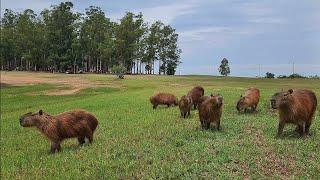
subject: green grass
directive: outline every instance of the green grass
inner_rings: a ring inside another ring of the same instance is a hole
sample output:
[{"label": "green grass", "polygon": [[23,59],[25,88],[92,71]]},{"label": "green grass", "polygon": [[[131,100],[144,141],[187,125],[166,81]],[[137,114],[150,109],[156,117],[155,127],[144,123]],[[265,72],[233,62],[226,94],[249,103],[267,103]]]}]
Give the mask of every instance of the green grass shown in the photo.
[{"label": "green grass", "polygon": [[[79,75],[86,79],[111,86],[81,90],[78,94],[59,96],[46,96],[43,92],[50,89],[61,89],[69,87],[42,84],[30,86],[16,87],[7,87],[1,90],[1,178],[6,179],[104,179],[153,178],[199,178],[240,179],[245,177],[258,178],[320,178],[320,119],[319,106],[314,122],[311,127],[312,136],[306,139],[301,139],[294,131],[294,126],[286,126],[283,138],[275,139],[278,122],[277,114],[268,108],[268,99],[274,93],[284,88],[308,88],[316,92],[320,102],[320,81],[303,79],[291,80],[273,80],[246,78],[224,78],[205,76],[183,76],[179,77],[157,76],[130,76],[123,80],[117,80],[114,76],[98,75]],[[34,128],[24,128],[19,125],[19,117],[25,113],[42,109],[49,114],[55,114],[77,108],[83,108],[93,113],[99,120],[99,126],[94,135],[94,143],[79,147],[76,139],[70,139],[63,142],[62,147],[62,152],[52,155],[48,153],[50,146],[49,141]],[[215,130],[201,131],[197,111],[192,111],[192,117],[185,120],[180,118],[178,108],[167,108],[163,107],[153,110],[149,102],[149,97],[156,92],[163,91],[175,93],[179,98],[195,85],[201,85],[207,90],[205,94],[218,93],[223,95],[225,103],[221,122],[222,128],[221,133]],[[260,87],[261,93],[261,100],[256,114],[238,114],[235,108],[235,104],[242,92],[250,86]]]}]

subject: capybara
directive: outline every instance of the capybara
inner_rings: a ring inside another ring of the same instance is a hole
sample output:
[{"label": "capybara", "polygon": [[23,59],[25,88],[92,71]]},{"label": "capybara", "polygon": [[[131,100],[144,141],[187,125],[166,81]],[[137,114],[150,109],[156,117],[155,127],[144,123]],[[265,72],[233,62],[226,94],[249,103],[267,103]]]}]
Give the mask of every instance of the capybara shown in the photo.
[{"label": "capybara", "polygon": [[191,97],[193,103],[194,109],[196,109],[199,103],[200,98],[204,95],[204,88],[200,86],[197,86],[195,87],[191,90],[188,92],[187,96]]},{"label": "capybara", "polygon": [[150,97],[150,101],[153,106],[153,109],[156,109],[158,105],[167,105],[169,107],[172,105],[178,105],[178,100],[173,94],[167,93],[158,93]]},{"label": "capybara", "polygon": [[192,101],[191,97],[184,95],[183,95],[179,101],[179,110],[180,108],[181,117],[186,118],[186,116],[190,116],[190,112],[192,105]]},{"label": "capybara", "polygon": [[252,87],[248,89],[247,89],[243,97],[242,95],[241,95],[236,107],[239,112],[244,109],[244,111],[245,113],[249,111],[249,107],[251,110],[251,111],[255,111],[259,102],[260,97],[260,93],[259,89]]},{"label": "capybara", "polygon": [[286,92],[280,94],[282,95],[278,95],[277,106],[278,111],[279,115],[279,123],[277,137],[281,136],[286,123],[290,123],[296,125],[301,137],[302,136],[309,135],[309,131],[312,121],[314,115],[316,110],[317,104],[317,99],[315,93],[309,90],[303,89],[290,89]]},{"label": "capybara", "polygon": [[217,96],[213,96],[201,103],[198,108],[199,112],[199,115],[201,126],[204,129],[209,129],[210,127],[210,125],[213,121],[216,125],[216,127],[219,131],[220,129],[220,121],[222,113],[223,99],[223,97],[219,95],[215,95]]},{"label": "capybara", "polygon": [[80,145],[85,143],[85,138],[87,138],[91,144],[93,140],[93,134],[98,124],[98,120],[90,113],[84,110],[80,109],[62,113],[55,116],[50,115],[46,113],[41,110],[35,113],[28,113],[24,115],[20,118],[20,125],[24,127],[29,127],[36,126],[41,132],[43,134],[51,141],[51,154],[61,150],[60,144],[64,139],[69,138],[73,138],[77,137]]}]

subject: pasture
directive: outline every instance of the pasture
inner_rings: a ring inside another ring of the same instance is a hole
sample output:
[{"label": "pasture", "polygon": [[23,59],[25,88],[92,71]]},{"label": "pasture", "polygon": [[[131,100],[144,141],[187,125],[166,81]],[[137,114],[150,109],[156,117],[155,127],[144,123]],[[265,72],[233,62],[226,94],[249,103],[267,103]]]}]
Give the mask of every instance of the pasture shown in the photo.
[{"label": "pasture", "polygon": [[[320,99],[320,81],[308,79],[278,79],[232,78],[204,76],[126,76],[122,81],[111,75],[80,74],[75,75],[17,72],[1,72],[1,83],[5,83],[1,89],[1,179],[122,179],[135,178],[139,179],[162,178],[166,179],[193,178],[217,178],[222,179],[241,178],[309,178],[316,179],[320,178],[320,114],[318,105],[316,116],[311,127],[311,137],[304,139],[299,137],[294,126],[286,125],[283,138],[275,139],[278,125],[278,114],[269,108],[269,98],[276,92],[282,89],[295,88],[307,88],[316,92],[319,103]],[[91,145],[87,143],[79,148],[77,139],[70,139],[62,142],[62,152],[49,155],[50,143],[36,128],[22,128],[19,123],[19,117],[28,112],[42,110],[52,115],[76,108],[83,108],[93,113],[99,119],[99,125],[94,135],[94,141]],[[224,98],[224,107],[221,122],[222,131],[211,130],[201,130],[197,110],[192,110],[190,118],[181,119],[178,107],[169,108],[161,106],[153,110],[148,98],[155,93],[160,91],[173,93],[179,98],[196,85],[202,85],[205,89],[205,94],[220,93]],[[238,113],[235,106],[240,95],[250,86],[260,87],[261,99],[256,113],[248,114]]]}]

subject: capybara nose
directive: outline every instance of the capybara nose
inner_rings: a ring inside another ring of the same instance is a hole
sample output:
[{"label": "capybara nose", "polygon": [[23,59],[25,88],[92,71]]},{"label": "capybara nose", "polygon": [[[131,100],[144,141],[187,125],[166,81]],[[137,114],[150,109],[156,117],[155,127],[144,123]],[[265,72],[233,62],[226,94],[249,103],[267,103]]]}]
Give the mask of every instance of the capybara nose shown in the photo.
[{"label": "capybara nose", "polygon": [[20,123],[21,125],[22,123],[22,118],[19,119]]}]

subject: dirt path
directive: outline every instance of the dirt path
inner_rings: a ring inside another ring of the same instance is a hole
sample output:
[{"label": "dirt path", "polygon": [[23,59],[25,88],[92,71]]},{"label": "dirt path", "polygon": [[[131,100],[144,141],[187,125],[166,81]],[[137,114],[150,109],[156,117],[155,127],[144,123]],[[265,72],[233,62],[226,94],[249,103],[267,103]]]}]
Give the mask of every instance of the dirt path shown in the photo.
[{"label": "dirt path", "polygon": [[67,89],[57,90],[48,91],[44,94],[51,95],[67,95],[79,92],[80,90],[92,87],[96,87],[100,85],[97,83],[87,80],[80,75],[67,75],[61,74],[39,73],[17,72],[1,72],[1,84],[2,84],[6,85],[0,87],[13,86],[22,86],[26,85],[43,84],[54,84],[71,86],[71,90],[70,88]]}]

